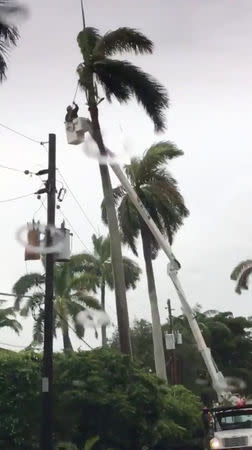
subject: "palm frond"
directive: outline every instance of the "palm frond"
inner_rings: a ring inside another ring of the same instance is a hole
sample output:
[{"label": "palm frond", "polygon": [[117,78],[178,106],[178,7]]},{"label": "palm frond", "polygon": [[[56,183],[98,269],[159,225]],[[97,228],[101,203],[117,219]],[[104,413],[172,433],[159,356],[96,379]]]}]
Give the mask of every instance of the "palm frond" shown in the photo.
[{"label": "palm frond", "polygon": [[33,328],[33,341],[39,343],[37,344],[41,344],[43,343],[44,327],[44,311],[41,311],[37,319],[34,323]]},{"label": "palm frond", "polygon": [[19,333],[22,329],[22,327],[20,323],[15,319],[9,318],[9,316],[15,316],[15,312],[13,308],[11,307],[6,308],[0,309],[0,328],[2,328],[7,327],[13,329],[16,333],[20,334]]},{"label": "palm frond", "polygon": [[85,331],[84,326],[79,323],[80,322],[74,321],[74,326],[76,334],[79,338],[83,338],[84,337]]},{"label": "palm frond", "polygon": [[128,52],[132,51],[136,53],[134,54],[152,53],[153,47],[152,41],[145,36],[140,32],[132,28],[122,27],[114,31],[111,31],[105,34],[96,44],[94,51],[94,57],[100,57],[111,56],[117,53]]},{"label": "palm frond", "polygon": [[109,101],[112,95],[116,97],[119,102],[127,102],[131,97],[135,96],[137,100],[144,108],[154,123],[156,131],[163,131],[165,128],[165,120],[164,111],[168,106],[168,96],[164,87],[149,75],[145,73],[139,68],[126,61],[121,61],[115,60],[105,59],[94,63],[94,69],[98,79],[105,88],[105,92]]},{"label": "palm frond", "polygon": [[142,273],[141,269],[137,263],[131,259],[127,257],[123,256],[123,262],[125,277],[125,281],[126,289],[131,289],[129,288],[135,289],[138,281],[139,281],[141,273]]},{"label": "palm frond", "polygon": [[22,299],[29,291],[31,289],[44,283],[44,277],[40,276],[42,275],[38,273],[30,273],[19,278],[19,279],[14,285],[12,291],[16,296],[16,297],[14,306],[17,311],[20,307],[20,303]]},{"label": "palm frond", "polygon": [[22,330],[22,326],[17,320],[6,317],[5,319],[0,319],[0,328],[2,328],[7,327],[13,329],[18,335],[21,330]]},{"label": "palm frond", "polygon": [[104,263],[103,270],[103,277],[106,285],[112,290],[114,289],[114,283],[113,268],[112,263],[111,261],[105,264]]},{"label": "palm frond", "polygon": [[99,288],[99,278],[96,274],[91,271],[90,272],[86,272],[72,278],[70,283],[69,286],[69,292],[74,291],[78,291],[82,290],[89,291],[95,291],[98,286]]},{"label": "palm frond", "polygon": [[1,52],[1,48],[0,51],[0,84],[4,79],[5,78],[6,78],[7,63],[3,53]]},{"label": "palm frond", "polygon": [[136,245],[136,241],[138,237],[139,233],[139,217],[137,212],[135,208],[126,194],[120,204],[118,208],[118,217],[120,228],[122,232],[123,238],[123,242],[127,244],[135,255],[138,256]]},{"label": "palm frond", "polygon": [[76,274],[76,273],[85,271],[87,267],[91,266],[95,267],[97,263],[97,260],[93,254],[89,253],[79,253],[81,254],[76,254],[72,256],[69,263],[68,263],[72,274]]},{"label": "palm frond", "polygon": [[17,28],[10,24],[11,20],[11,15],[18,13],[26,13],[27,10],[22,6],[18,5],[14,3],[11,4],[4,0],[0,1],[0,81],[1,83],[6,76],[7,64],[7,59],[9,51],[12,46],[16,46],[17,42],[19,38],[19,34]]},{"label": "palm frond", "polygon": [[161,141],[151,146],[144,154],[143,158],[139,161],[137,171],[135,175],[136,179],[136,183],[144,184],[153,178],[158,170],[160,170],[167,162],[167,161],[177,157],[183,155],[183,151],[178,149],[175,144],[168,141]]},{"label": "palm frond", "polygon": [[247,260],[240,262],[233,270],[230,277],[231,277],[232,280],[236,281],[239,277],[245,268],[248,267],[252,266],[252,260]]},{"label": "palm frond", "polygon": [[83,305],[85,308],[89,308],[100,309],[100,304],[98,300],[94,297],[84,292],[78,292],[72,297],[71,306],[69,303],[69,311],[73,311],[75,307],[76,309],[76,314],[78,313],[77,309],[80,308],[80,310],[83,310]]},{"label": "palm frond", "polygon": [[231,279],[237,281],[236,287],[235,290],[236,293],[241,294],[242,290],[248,290],[248,286],[249,278],[252,272],[252,260],[247,260],[238,264],[235,268],[231,274]]},{"label": "palm frond", "polygon": [[102,263],[106,261],[110,258],[110,240],[109,236],[103,237],[105,236],[101,236],[97,237],[94,233],[92,237],[92,238],[94,249],[94,254],[97,259]]}]

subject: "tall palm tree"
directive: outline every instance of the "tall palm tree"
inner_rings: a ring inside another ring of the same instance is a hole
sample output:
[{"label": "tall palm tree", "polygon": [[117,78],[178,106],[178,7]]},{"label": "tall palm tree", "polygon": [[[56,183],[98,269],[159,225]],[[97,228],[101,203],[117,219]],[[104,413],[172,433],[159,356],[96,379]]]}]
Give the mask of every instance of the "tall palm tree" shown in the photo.
[{"label": "tall palm tree", "polygon": [[[95,276],[83,274],[76,270],[72,262],[74,257],[72,257],[71,261],[67,263],[55,264],[55,270],[54,283],[55,289],[54,312],[54,330],[56,335],[56,329],[60,328],[62,333],[64,350],[67,351],[73,349],[69,334],[69,320],[72,320],[76,333],[81,338],[84,334],[84,328],[76,320],[76,315],[87,307],[100,308],[98,301],[87,293],[91,290],[95,290],[97,282]],[[16,296],[15,305],[15,309],[19,311],[22,300],[31,292],[31,296],[26,300],[25,305],[21,308],[20,313],[23,316],[28,316],[31,312],[35,320],[33,331],[33,340],[39,344],[43,342],[43,333],[44,311],[42,307],[44,300],[44,290],[43,286],[46,279],[38,273],[31,273],[21,277],[14,285],[13,291]]]},{"label": "tall palm tree", "polygon": [[248,286],[249,278],[252,272],[252,260],[247,260],[240,262],[234,269],[231,274],[231,279],[237,282],[236,285],[235,292],[239,294],[241,294],[242,290],[248,290]]},{"label": "tall palm tree", "polygon": [[[98,147],[101,154],[106,155],[106,149],[100,129],[98,107],[99,100],[96,82],[101,85],[109,102],[114,97],[120,102],[127,102],[134,96],[142,105],[154,123],[156,131],[162,131],[165,127],[165,122],[163,112],[168,105],[168,97],[164,88],[155,80],[138,68],[127,61],[123,61],[111,58],[114,54],[132,51],[136,54],[152,53],[153,43],[141,33],[133,29],[124,27],[101,36],[96,28],[86,28],[80,32],[77,39],[84,61],[78,68],[80,86],[85,90],[91,118],[92,136]],[[121,246],[120,236],[113,198],[111,182],[108,167],[100,164],[100,171],[108,220],[109,232],[111,239],[111,252],[114,280],[120,345],[121,351],[130,354],[129,324]]]},{"label": "tall palm tree", "polygon": [[[166,235],[171,243],[176,232],[183,223],[183,219],[188,216],[189,212],[184,203],[183,198],[179,191],[176,181],[167,170],[165,164],[170,160],[183,154],[183,152],[170,142],[160,142],[150,147],[144,154],[142,158],[131,158],[131,164],[125,166],[126,174],[139,197],[162,233]],[[137,255],[136,241],[141,234],[145,262],[152,319],[152,326],[156,373],[160,378],[167,379],[166,371],[164,351],[158,304],[152,261],[156,257],[158,250],[158,244],[145,223],[135,208],[122,186],[120,186],[114,189],[114,197],[118,210],[119,223],[125,242],[132,248],[133,253]],[[107,223],[107,216],[104,206],[102,212],[104,222]]]},{"label": "tall palm tree", "polygon": [[[13,308],[11,307],[7,307],[9,308],[1,308],[0,311],[0,329],[6,327],[7,327],[13,330],[18,334],[22,330],[22,326],[21,325],[17,320],[9,317],[9,316],[14,317],[15,317],[15,312]],[[0,304],[3,304],[4,302],[5,301],[0,301]]]},{"label": "tall palm tree", "polygon": [[6,76],[7,64],[6,58],[11,47],[16,45],[19,38],[19,34],[17,28],[10,23],[11,16],[15,13],[23,13],[26,11],[24,7],[18,5],[8,0],[0,0],[0,81],[1,83]]},{"label": "tall palm tree", "polygon": [[[105,310],[105,291],[107,285],[110,289],[114,289],[114,283],[111,258],[110,236],[105,237],[103,236],[98,237],[94,234],[92,237],[93,245],[93,254],[88,253],[84,253],[79,256],[75,256],[74,259],[75,268],[81,272],[84,271],[87,276],[91,274],[91,279],[97,278],[96,282],[100,289],[101,303],[102,310]],[[141,270],[137,263],[129,258],[123,256],[123,263],[125,279],[126,289],[135,289],[137,281],[140,279]],[[105,346],[107,341],[106,334],[106,327],[105,324],[102,328],[102,345]]]}]

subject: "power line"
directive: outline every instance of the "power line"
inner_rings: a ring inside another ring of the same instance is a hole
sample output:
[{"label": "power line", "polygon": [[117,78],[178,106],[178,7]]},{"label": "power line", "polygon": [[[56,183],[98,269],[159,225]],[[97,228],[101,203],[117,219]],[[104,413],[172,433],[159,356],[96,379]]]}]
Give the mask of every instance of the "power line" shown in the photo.
[{"label": "power line", "polygon": [[16,197],[15,197],[8,199],[4,200],[0,200],[0,203],[5,203],[14,201],[28,197],[33,195],[35,194],[34,192],[29,194],[28,194]]},{"label": "power line", "polygon": [[95,232],[97,235],[97,230],[87,215],[79,201],[76,196],[71,189],[65,178],[59,168],[57,169],[65,184],[70,193],[82,212],[85,218],[89,224]]},{"label": "power line", "polygon": [[[13,297],[17,297],[17,296],[16,294],[12,294],[8,293],[0,292],[0,295]],[[22,298],[32,298],[32,296],[28,295],[23,295]]]},{"label": "power line", "polygon": [[40,145],[44,145],[45,142],[39,141],[28,136],[23,134],[24,133],[22,133],[7,126],[1,123],[0,122],[0,127],[4,128],[24,138],[28,140],[36,143]]},{"label": "power line", "polygon": [[[84,340],[84,338],[78,336],[78,335],[75,329],[69,324],[68,320],[57,311],[56,311],[60,318],[66,322],[69,327],[76,335],[81,341],[92,350],[94,349]],[[39,284],[38,287],[42,292],[44,295],[44,291],[43,289]]]},{"label": "power line", "polygon": [[[59,212],[60,212],[62,216],[69,225],[76,236],[79,240],[80,242],[87,251],[90,252],[90,251],[86,245],[84,243],[80,237],[78,233],[74,228],[72,224],[68,218],[66,217],[61,208],[60,207]],[[42,200],[41,199],[41,203],[42,203],[45,210],[46,210],[46,208]]]},{"label": "power line", "polygon": [[60,317],[61,319],[65,321],[65,322],[68,326],[82,342],[85,343],[86,346],[92,350],[95,349],[89,345],[84,339],[85,338],[83,338],[79,336],[78,335],[75,329],[70,325],[68,320],[57,311],[57,313]]},{"label": "power line", "polygon": [[0,164],[0,168],[5,169],[12,171],[19,172],[26,175],[32,174],[30,175],[35,175],[35,173],[28,170],[23,170],[15,168],[14,168]]},{"label": "power line", "polygon": [[4,345],[8,347],[18,348],[22,348],[23,349],[27,348],[27,346],[18,345],[10,344],[2,342],[0,342],[0,345]]}]

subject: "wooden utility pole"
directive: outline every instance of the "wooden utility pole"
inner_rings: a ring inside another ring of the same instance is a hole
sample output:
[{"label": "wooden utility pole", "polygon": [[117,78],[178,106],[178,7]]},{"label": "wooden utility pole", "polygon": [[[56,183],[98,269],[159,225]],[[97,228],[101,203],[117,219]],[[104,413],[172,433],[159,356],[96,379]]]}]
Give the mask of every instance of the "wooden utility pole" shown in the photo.
[{"label": "wooden utility pole", "polygon": [[[170,359],[171,379],[171,383],[174,384],[178,384],[177,367],[177,363],[176,358],[175,349],[171,349],[173,350],[169,350],[170,355]],[[173,319],[172,314],[171,303],[170,299],[168,299],[167,304],[168,313],[169,329],[169,333],[172,334],[173,334]]]},{"label": "wooden utility pole", "polygon": [[[50,253],[46,255],[46,268],[45,291],[44,322],[44,348],[42,370],[42,419],[40,445],[40,450],[53,450],[53,310],[54,288],[54,254]],[[47,222],[48,228],[46,234],[46,247],[53,245],[52,238],[52,230],[55,226],[55,206],[56,184],[55,180],[56,168],[56,138],[55,134],[49,134],[49,146],[48,169],[48,179],[46,184],[47,200]]]}]

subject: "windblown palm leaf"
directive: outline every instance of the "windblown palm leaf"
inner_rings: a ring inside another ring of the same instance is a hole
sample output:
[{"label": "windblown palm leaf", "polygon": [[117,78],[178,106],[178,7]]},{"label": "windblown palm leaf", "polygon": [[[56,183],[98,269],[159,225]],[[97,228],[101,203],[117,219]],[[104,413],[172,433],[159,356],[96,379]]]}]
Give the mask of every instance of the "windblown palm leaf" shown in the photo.
[{"label": "windblown palm leaf", "polygon": [[237,282],[235,290],[236,293],[241,294],[242,290],[248,290],[248,286],[249,278],[252,272],[252,260],[247,260],[238,264],[232,272],[231,275],[231,279]]},{"label": "windblown palm leaf", "polygon": [[123,27],[114,31],[106,33],[103,38],[98,40],[94,49],[94,55],[97,55],[99,57],[112,56],[117,53],[128,52],[132,51],[136,54],[152,53],[153,49],[153,43],[148,38],[138,31],[131,28]]},{"label": "windblown palm leaf", "polygon": [[78,43],[84,58],[85,64],[78,67],[78,72],[81,86],[87,91],[90,85],[90,74],[95,74],[97,80],[102,86],[109,102],[113,96],[120,102],[128,102],[133,96],[142,105],[153,122],[155,126],[156,131],[162,131],[165,127],[165,121],[164,112],[168,105],[168,96],[166,91],[162,85],[149,75],[143,72],[140,68],[133,65],[127,61],[123,61],[109,58],[117,53],[132,51],[136,54],[152,53],[153,47],[153,43],[141,33],[136,30],[124,27],[108,33],[101,37],[96,29],[92,28],[87,28],[78,35]]},{"label": "windblown palm leaf", "polygon": [[9,51],[11,47],[16,45],[19,37],[18,29],[10,23],[11,15],[18,13],[22,13],[26,12],[25,8],[18,5],[8,0],[1,0],[0,3],[0,83],[6,76],[7,62],[7,58]]},{"label": "windblown palm leaf", "polygon": [[9,316],[15,317],[15,312],[13,308],[10,307],[6,308],[0,309],[0,328],[2,328],[7,327],[13,329],[18,335],[22,328],[22,327],[20,323],[15,319],[10,318]]}]

